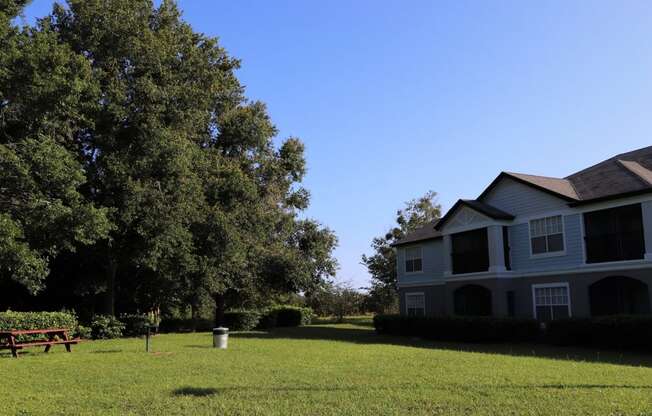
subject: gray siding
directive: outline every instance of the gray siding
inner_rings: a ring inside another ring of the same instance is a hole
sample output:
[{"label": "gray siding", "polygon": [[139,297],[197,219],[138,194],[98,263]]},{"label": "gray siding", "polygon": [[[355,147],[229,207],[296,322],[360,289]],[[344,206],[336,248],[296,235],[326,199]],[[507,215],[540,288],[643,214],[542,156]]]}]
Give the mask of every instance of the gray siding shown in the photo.
[{"label": "gray siding", "polygon": [[558,275],[552,276],[540,276],[511,279],[492,279],[472,280],[461,282],[448,282],[444,285],[403,288],[399,289],[400,312],[405,315],[405,294],[411,292],[424,292],[425,298],[427,315],[454,315],[454,296],[456,290],[466,285],[473,284],[482,286],[492,291],[492,316],[507,316],[507,292],[513,290],[515,303],[515,316],[522,318],[534,318],[532,291],[532,286],[536,284],[569,283],[570,295],[571,313],[573,317],[591,317],[590,302],[590,293],[589,289],[591,285],[609,276],[624,276],[640,280],[647,285],[648,296],[652,299],[652,267],[635,270],[607,271],[595,272],[566,274],[562,272]]},{"label": "gray siding", "polygon": [[580,213],[564,216],[565,249],[566,255],[550,257],[531,257],[530,252],[529,227],[529,223],[524,223],[509,227],[510,250],[512,269],[518,271],[550,270],[572,268],[580,265],[584,263],[581,223],[581,215]]},{"label": "gray siding", "polygon": [[[415,244],[403,246],[397,249],[397,274],[399,284],[408,284],[432,282],[436,280],[443,279],[444,263],[444,247],[442,239],[430,240]],[[422,250],[423,273],[405,274],[405,249],[410,247],[421,246]]]},{"label": "gray siding", "polygon": [[486,203],[516,216],[526,215],[568,208],[566,201],[510,179],[506,178],[501,181],[484,199]]},{"label": "gray siding", "polygon": [[401,314],[406,314],[406,293],[423,292],[425,299],[425,312],[426,316],[440,316],[446,314],[445,289],[445,285],[437,285],[433,286],[425,286],[419,287],[399,288],[399,305]]}]

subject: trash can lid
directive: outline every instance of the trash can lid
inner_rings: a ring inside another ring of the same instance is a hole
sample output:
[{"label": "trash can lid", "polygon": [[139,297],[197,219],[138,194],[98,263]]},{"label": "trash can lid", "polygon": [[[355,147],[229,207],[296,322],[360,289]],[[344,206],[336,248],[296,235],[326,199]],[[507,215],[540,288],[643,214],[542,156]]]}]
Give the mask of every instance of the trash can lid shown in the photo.
[{"label": "trash can lid", "polygon": [[216,335],[223,335],[228,334],[229,329],[224,327],[220,327],[216,328],[213,328],[213,334]]}]

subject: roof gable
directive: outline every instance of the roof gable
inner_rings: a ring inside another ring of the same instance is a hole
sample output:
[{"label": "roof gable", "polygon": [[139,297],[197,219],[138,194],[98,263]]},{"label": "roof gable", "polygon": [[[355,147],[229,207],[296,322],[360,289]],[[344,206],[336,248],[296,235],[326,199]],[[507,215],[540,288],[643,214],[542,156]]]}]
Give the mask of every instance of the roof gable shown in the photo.
[{"label": "roof gable", "polygon": [[468,226],[477,223],[483,223],[489,220],[512,220],[514,216],[495,207],[476,200],[465,200],[459,199],[437,224],[435,228],[440,231],[448,224],[458,226]]},{"label": "roof gable", "polygon": [[570,202],[579,199],[571,181],[564,179],[524,174],[508,172],[501,172],[480,195],[477,199],[482,200],[501,182],[505,179],[508,178],[538,190]]}]

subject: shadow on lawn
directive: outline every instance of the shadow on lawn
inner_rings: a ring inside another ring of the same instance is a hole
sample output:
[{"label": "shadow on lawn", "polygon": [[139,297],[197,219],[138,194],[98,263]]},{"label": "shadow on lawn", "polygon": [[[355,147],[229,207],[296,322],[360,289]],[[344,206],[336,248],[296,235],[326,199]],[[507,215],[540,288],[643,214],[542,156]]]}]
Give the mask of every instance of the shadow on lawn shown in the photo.
[{"label": "shadow on lawn", "polygon": [[216,394],[220,391],[215,388],[206,388],[186,386],[173,390],[172,395],[175,396],[187,396],[202,397],[211,396]]},{"label": "shadow on lawn", "polygon": [[380,335],[365,327],[354,325],[346,325],[318,326],[314,325],[294,328],[278,328],[270,332],[256,332],[232,334],[236,338],[284,339],[319,340],[329,340],[362,344],[385,344],[423,348],[441,349],[445,350],[499,354],[522,357],[535,357],[568,360],[607,363],[622,365],[652,367],[652,355],[628,351],[607,350],[601,351],[590,349],[552,346],[540,344],[482,344],[439,342],[428,341],[416,338]]},{"label": "shadow on lawn", "polygon": [[[347,392],[358,391],[367,393],[371,391],[388,391],[395,392],[399,390],[414,391],[414,384],[398,385],[394,384],[387,386],[377,385],[363,386],[357,385],[350,385],[328,386],[318,385],[280,386],[241,385],[214,388],[196,387],[182,387],[171,392],[173,396],[207,397],[216,395],[233,393],[244,395],[250,399],[258,396],[263,397],[272,394],[284,393],[288,394],[297,393],[302,395],[307,393],[338,392]],[[596,384],[525,384],[521,385],[509,384],[502,385],[488,384],[451,384],[444,386],[432,386],[431,389],[450,391],[478,391],[499,389],[503,391],[516,390],[548,389],[559,390],[589,390],[624,389],[643,390],[652,389],[652,385]]]},{"label": "shadow on lawn", "polygon": [[90,351],[90,353],[95,354],[109,354],[118,353],[122,353],[123,351],[119,349],[113,349],[109,350],[98,350]]}]

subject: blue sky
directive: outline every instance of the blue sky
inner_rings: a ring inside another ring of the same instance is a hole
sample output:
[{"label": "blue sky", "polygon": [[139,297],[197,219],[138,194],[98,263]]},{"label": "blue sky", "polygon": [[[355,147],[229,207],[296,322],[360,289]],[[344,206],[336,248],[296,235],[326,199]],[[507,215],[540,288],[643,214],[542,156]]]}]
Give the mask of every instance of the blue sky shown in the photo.
[{"label": "blue sky", "polygon": [[[304,184],[312,192],[312,204],[307,214],[335,230],[341,243],[336,253],[341,265],[338,278],[358,286],[368,286],[368,274],[359,263],[361,254],[369,251],[370,240],[391,227],[397,207],[431,189],[437,191],[443,208],[448,208],[459,198],[475,198],[501,170],[561,177],[616,154],[651,144],[652,124],[652,1],[484,1],[276,0],[240,1],[182,0],[178,3],[194,29],[220,38],[222,46],[243,62],[238,76],[247,87],[248,97],[265,101],[282,137],[298,136],[306,143],[309,170]],[[26,11],[25,22],[48,13],[52,0],[35,0]]]}]

